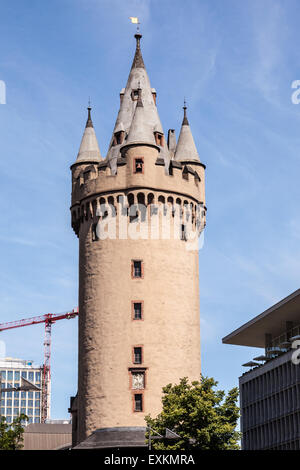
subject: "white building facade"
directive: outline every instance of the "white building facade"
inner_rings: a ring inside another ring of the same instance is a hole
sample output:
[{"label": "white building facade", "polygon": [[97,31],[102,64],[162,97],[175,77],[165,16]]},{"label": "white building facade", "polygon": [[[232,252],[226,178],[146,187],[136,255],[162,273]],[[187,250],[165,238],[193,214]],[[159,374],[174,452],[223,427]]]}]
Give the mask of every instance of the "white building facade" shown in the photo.
[{"label": "white building facade", "polygon": [[[27,415],[29,419],[27,423],[23,424],[40,423],[41,421],[42,391],[11,391],[1,392],[1,399],[0,416],[5,416],[7,423],[11,423],[13,419],[17,417],[21,414]],[[41,389],[42,389],[42,367],[34,365],[32,361],[6,357],[8,358],[0,359],[0,377],[1,389],[20,387],[22,377]]]}]

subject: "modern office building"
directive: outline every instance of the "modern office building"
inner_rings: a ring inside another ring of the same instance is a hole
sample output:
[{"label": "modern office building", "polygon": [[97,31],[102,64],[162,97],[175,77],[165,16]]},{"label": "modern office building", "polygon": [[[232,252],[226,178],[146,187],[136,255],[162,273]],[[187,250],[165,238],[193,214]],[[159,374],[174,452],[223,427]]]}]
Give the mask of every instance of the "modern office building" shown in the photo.
[{"label": "modern office building", "polygon": [[300,288],[293,293],[251,320],[224,338],[223,343],[259,348],[264,348],[264,354],[255,357],[243,365],[249,369],[239,379],[241,416],[242,450],[300,450],[300,367],[297,363],[300,357],[300,350],[296,350],[300,343]]},{"label": "modern office building", "polygon": [[[106,157],[101,156],[89,106],[87,120],[77,158],[72,165],[72,201],[71,206],[72,226],[79,240],[79,328],[78,395],[71,400],[73,432],[73,445],[106,447],[124,445],[145,446],[145,415],[156,416],[161,410],[162,388],[169,383],[177,383],[183,377],[199,381],[201,372],[200,353],[199,271],[198,238],[205,225],[205,165],[200,161],[189,123],[185,103],[180,133],[177,143],[174,128],[164,134],[157,107],[157,91],[151,86],[140,47],[141,35],[137,32],[135,53],[126,86],[120,92],[120,105]],[[180,91],[178,98],[178,105],[184,100]]]},{"label": "modern office building", "polygon": [[[41,422],[41,391],[8,391],[4,392],[1,392],[1,402],[0,415],[6,417],[7,423],[11,423],[13,419],[21,414],[27,415],[29,419],[26,424]],[[34,365],[32,361],[6,357],[8,358],[0,359],[0,373],[1,389],[21,387],[21,378],[24,378],[38,387],[41,388],[42,378],[42,368],[38,366]]]}]

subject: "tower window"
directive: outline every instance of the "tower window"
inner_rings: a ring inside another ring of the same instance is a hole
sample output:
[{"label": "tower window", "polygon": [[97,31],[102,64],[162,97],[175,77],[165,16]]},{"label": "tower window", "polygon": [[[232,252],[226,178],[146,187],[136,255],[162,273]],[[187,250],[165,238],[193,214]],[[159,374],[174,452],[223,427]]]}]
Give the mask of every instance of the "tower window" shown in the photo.
[{"label": "tower window", "polygon": [[124,133],[125,135],[124,131],[119,131],[114,134],[113,145],[114,146],[122,144],[124,139]]},{"label": "tower window", "polygon": [[142,158],[135,158],[134,161],[134,173],[144,173],[144,159]]},{"label": "tower window", "polygon": [[142,364],[142,347],[134,347],[133,350],[133,360],[134,364]]},{"label": "tower window", "polygon": [[138,99],[139,93],[138,89],[133,89],[131,93],[131,97],[133,101],[137,101]]},{"label": "tower window", "polygon": [[134,260],[133,259],[131,268],[132,270],[132,278],[143,278],[143,265],[142,261],[138,260]]},{"label": "tower window", "polygon": [[189,179],[188,170],[186,166],[185,166],[183,170],[182,177],[186,180],[188,180]]},{"label": "tower window", "polygon": [[138,393],[134,394],[134,411],[137,412],[142,412],[143,410],[143,395],[141,394],[136,394]]},{"label": "tower window", "polygon": [[97,232],[97,223],[93,223],[95,224],[92,224],[92,241],[98,241],[99,239]]},{"label": "tower window", "polygon": [[164,136],[163,134],[159,132],[155,132],[154,134],[155,136],[155,140],[157,145],[162,146],[164,145]]},{"label": "tower window", "polygon": [[143,314],[143,306],[142,302],[134,302],[132,303],[133,307],[132,310],[133,316],[133,320],[142,320]]}]

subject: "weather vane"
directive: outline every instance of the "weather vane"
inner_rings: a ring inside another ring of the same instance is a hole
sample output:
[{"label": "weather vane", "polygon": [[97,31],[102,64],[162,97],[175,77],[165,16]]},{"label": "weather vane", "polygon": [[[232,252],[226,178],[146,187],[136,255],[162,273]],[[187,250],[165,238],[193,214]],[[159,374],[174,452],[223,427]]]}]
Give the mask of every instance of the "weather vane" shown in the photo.
[{"label": "weather vane", "polygon": [[130,17],[128,18],[132,21],[130,22],[137,25],[137,33],[139,33],[140,32],[139,27],[140,23],[138,17]]}]

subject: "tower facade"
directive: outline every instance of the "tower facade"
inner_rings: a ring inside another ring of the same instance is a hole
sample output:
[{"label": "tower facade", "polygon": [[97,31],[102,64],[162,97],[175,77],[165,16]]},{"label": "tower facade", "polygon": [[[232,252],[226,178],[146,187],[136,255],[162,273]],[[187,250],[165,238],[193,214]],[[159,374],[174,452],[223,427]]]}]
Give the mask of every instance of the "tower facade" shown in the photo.
[{"label": "tower facade", "polygon": [[72,166],[72,202],[71,206],[72,226],[79,239],[79,328],[78,393],[71,407],[73,418],[73,445],[82,442],[96,430],[125,429],[129,430],[145,429],[145,415],[157,416],[161,409],[162,387],[170,383],[176,383],[185,376],[192,380],[200,380],[200,325],[199,308],[198,237],[205,224],[204,164],[200,162],[184,107],[184,115],[178,142],[171,128],[165,137],[157,110],[155,89],[151,87],[142,56],[140,46],[141,34],[136,34],[136,50],[126,86],[120,92],[120,107],[106,158],[101,156],[89,108],[87,121],[77,159]]}]

